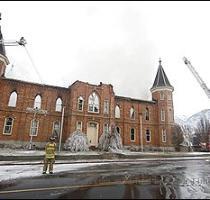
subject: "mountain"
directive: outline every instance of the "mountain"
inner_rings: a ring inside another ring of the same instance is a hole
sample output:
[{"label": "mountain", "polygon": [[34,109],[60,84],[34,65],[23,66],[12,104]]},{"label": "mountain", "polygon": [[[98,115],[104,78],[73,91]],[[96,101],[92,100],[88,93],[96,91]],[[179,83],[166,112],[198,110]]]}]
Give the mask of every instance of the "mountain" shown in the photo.
[{"label": "mountain", "polygon": [[209,122],[205,127],[208,127],[210,123],[210,109],[206,109],[194,114],[188,118],[185,116],[181,116],[177,117],[176,115],[175,119],[175,123],[177,123],[181,128],[183,133],[184,139],[184,143],[187,144],[191,143],[193,140],[194,135],[195,137],[195,133],[200,127],[200,122],[198,125],[198,121],[199,123],[202,118],[205,121],[206,118]]}]

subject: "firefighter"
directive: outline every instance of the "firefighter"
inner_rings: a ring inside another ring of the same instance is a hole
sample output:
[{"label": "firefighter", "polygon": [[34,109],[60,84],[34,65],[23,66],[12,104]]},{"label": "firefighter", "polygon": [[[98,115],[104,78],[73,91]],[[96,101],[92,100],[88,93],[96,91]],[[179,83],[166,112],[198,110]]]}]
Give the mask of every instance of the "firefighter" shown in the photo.
[{"label": "firefighter", "polygon": [[44,163],[43,170],[43,174],[47,174],[46,173],[48,169],[48,165],[49,167],[49,173],[52,174],[53,174],[53,165],[55,162],[55,156],[56,146],[55,139],[54,137],[50,137],[50,142],[47,143],[45,147],[45,154]]}]

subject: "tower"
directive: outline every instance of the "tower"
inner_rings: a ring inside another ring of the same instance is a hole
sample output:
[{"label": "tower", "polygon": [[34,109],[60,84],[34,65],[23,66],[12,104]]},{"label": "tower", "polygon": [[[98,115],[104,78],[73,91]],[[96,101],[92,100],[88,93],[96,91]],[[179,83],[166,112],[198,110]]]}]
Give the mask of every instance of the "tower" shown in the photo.
[{"label": "tower", "polygon": [[172,147],[172,130],[174,123],[174,116],[173,101],[173,97],[172,93],[174,90],[173,86],[170,83],[162,66],[161,59],[159,59],[159,64],[155,80],[151,89],[149,90],[151,91],[153,100],[156,100],[157,102],[158,132],[158,136],[159,140],[158,142],[160,147],[164,149],[170,147]]},{"label": "tower", "polygon": [[[7,57],[6,56],[5,48],[3,40],[3,36],[1,30],[1,24],[0,26],[0,77],[4,77],[5,75],[6,66],[9,64],[9,61]],[[1,12],[0,14],[0,21],[1,19]]]}]

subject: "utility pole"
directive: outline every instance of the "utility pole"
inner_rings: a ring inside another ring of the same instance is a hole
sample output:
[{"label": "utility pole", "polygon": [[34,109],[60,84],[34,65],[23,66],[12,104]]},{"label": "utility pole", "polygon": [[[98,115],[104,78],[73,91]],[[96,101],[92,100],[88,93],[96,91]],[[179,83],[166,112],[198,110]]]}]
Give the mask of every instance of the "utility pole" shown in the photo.
[{"label": "utility pole", "polygon": [[62,135],[63,130],[64,116],[64,112],[65,106],[63,106],[62,113],[61,126],[60,132],[59,143],[59,153],[61,151],[61,147]]},{"label": "utility pole", "polygon": [[140,133],[141,147],[141,152],[143,152],[143,124],[142,120],[143,122],[142,117],[142,113],[139,114],[140,124]]},{"label": "utility pole", "polygon": [[[29,107],[26,109],[28,113],[29,112],[34,113],[33,118],[33,122],[35,120],[36,114],[45,114],[46,117],[47,111],[45,110],[43,110],[36,107],[37,108],[31,108]],[[32,148],[33,134],[30,133],[29,150],[30,149],[31,151]]]}]

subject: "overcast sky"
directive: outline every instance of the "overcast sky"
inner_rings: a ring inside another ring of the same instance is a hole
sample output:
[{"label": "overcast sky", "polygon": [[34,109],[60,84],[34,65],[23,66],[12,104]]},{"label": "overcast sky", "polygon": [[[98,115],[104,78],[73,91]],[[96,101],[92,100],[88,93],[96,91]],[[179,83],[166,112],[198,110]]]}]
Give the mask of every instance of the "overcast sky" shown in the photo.
[{"label": "overcast sky", "polygon": [[[158,59],[162,58],[162,65],[170,82],[175,88],[173,93],[175,116],[185,115],[189,116],[204,109],[209,109],[210,101],[192,74],[182,60],[183,56],[187,57],[206,83],[209,88],[210,86],[210,2],[117,2],[41,2],[0,2],[2,17],[1,25],[3,35],[5,40],[19,40],[23,35],[27,41],[26,47],[41,77],[44,84],[54,85],[67,87],[77,80],[88,82],[94,84],[104,83],[113,84],[115,94],[147,100],[151,100],[150,89],[154,81],[158,67]],[[11,64],[7,67],[6,76],[37,82],[41,81],[34,68],[24,47],[6,47],[6,52]]]}]

